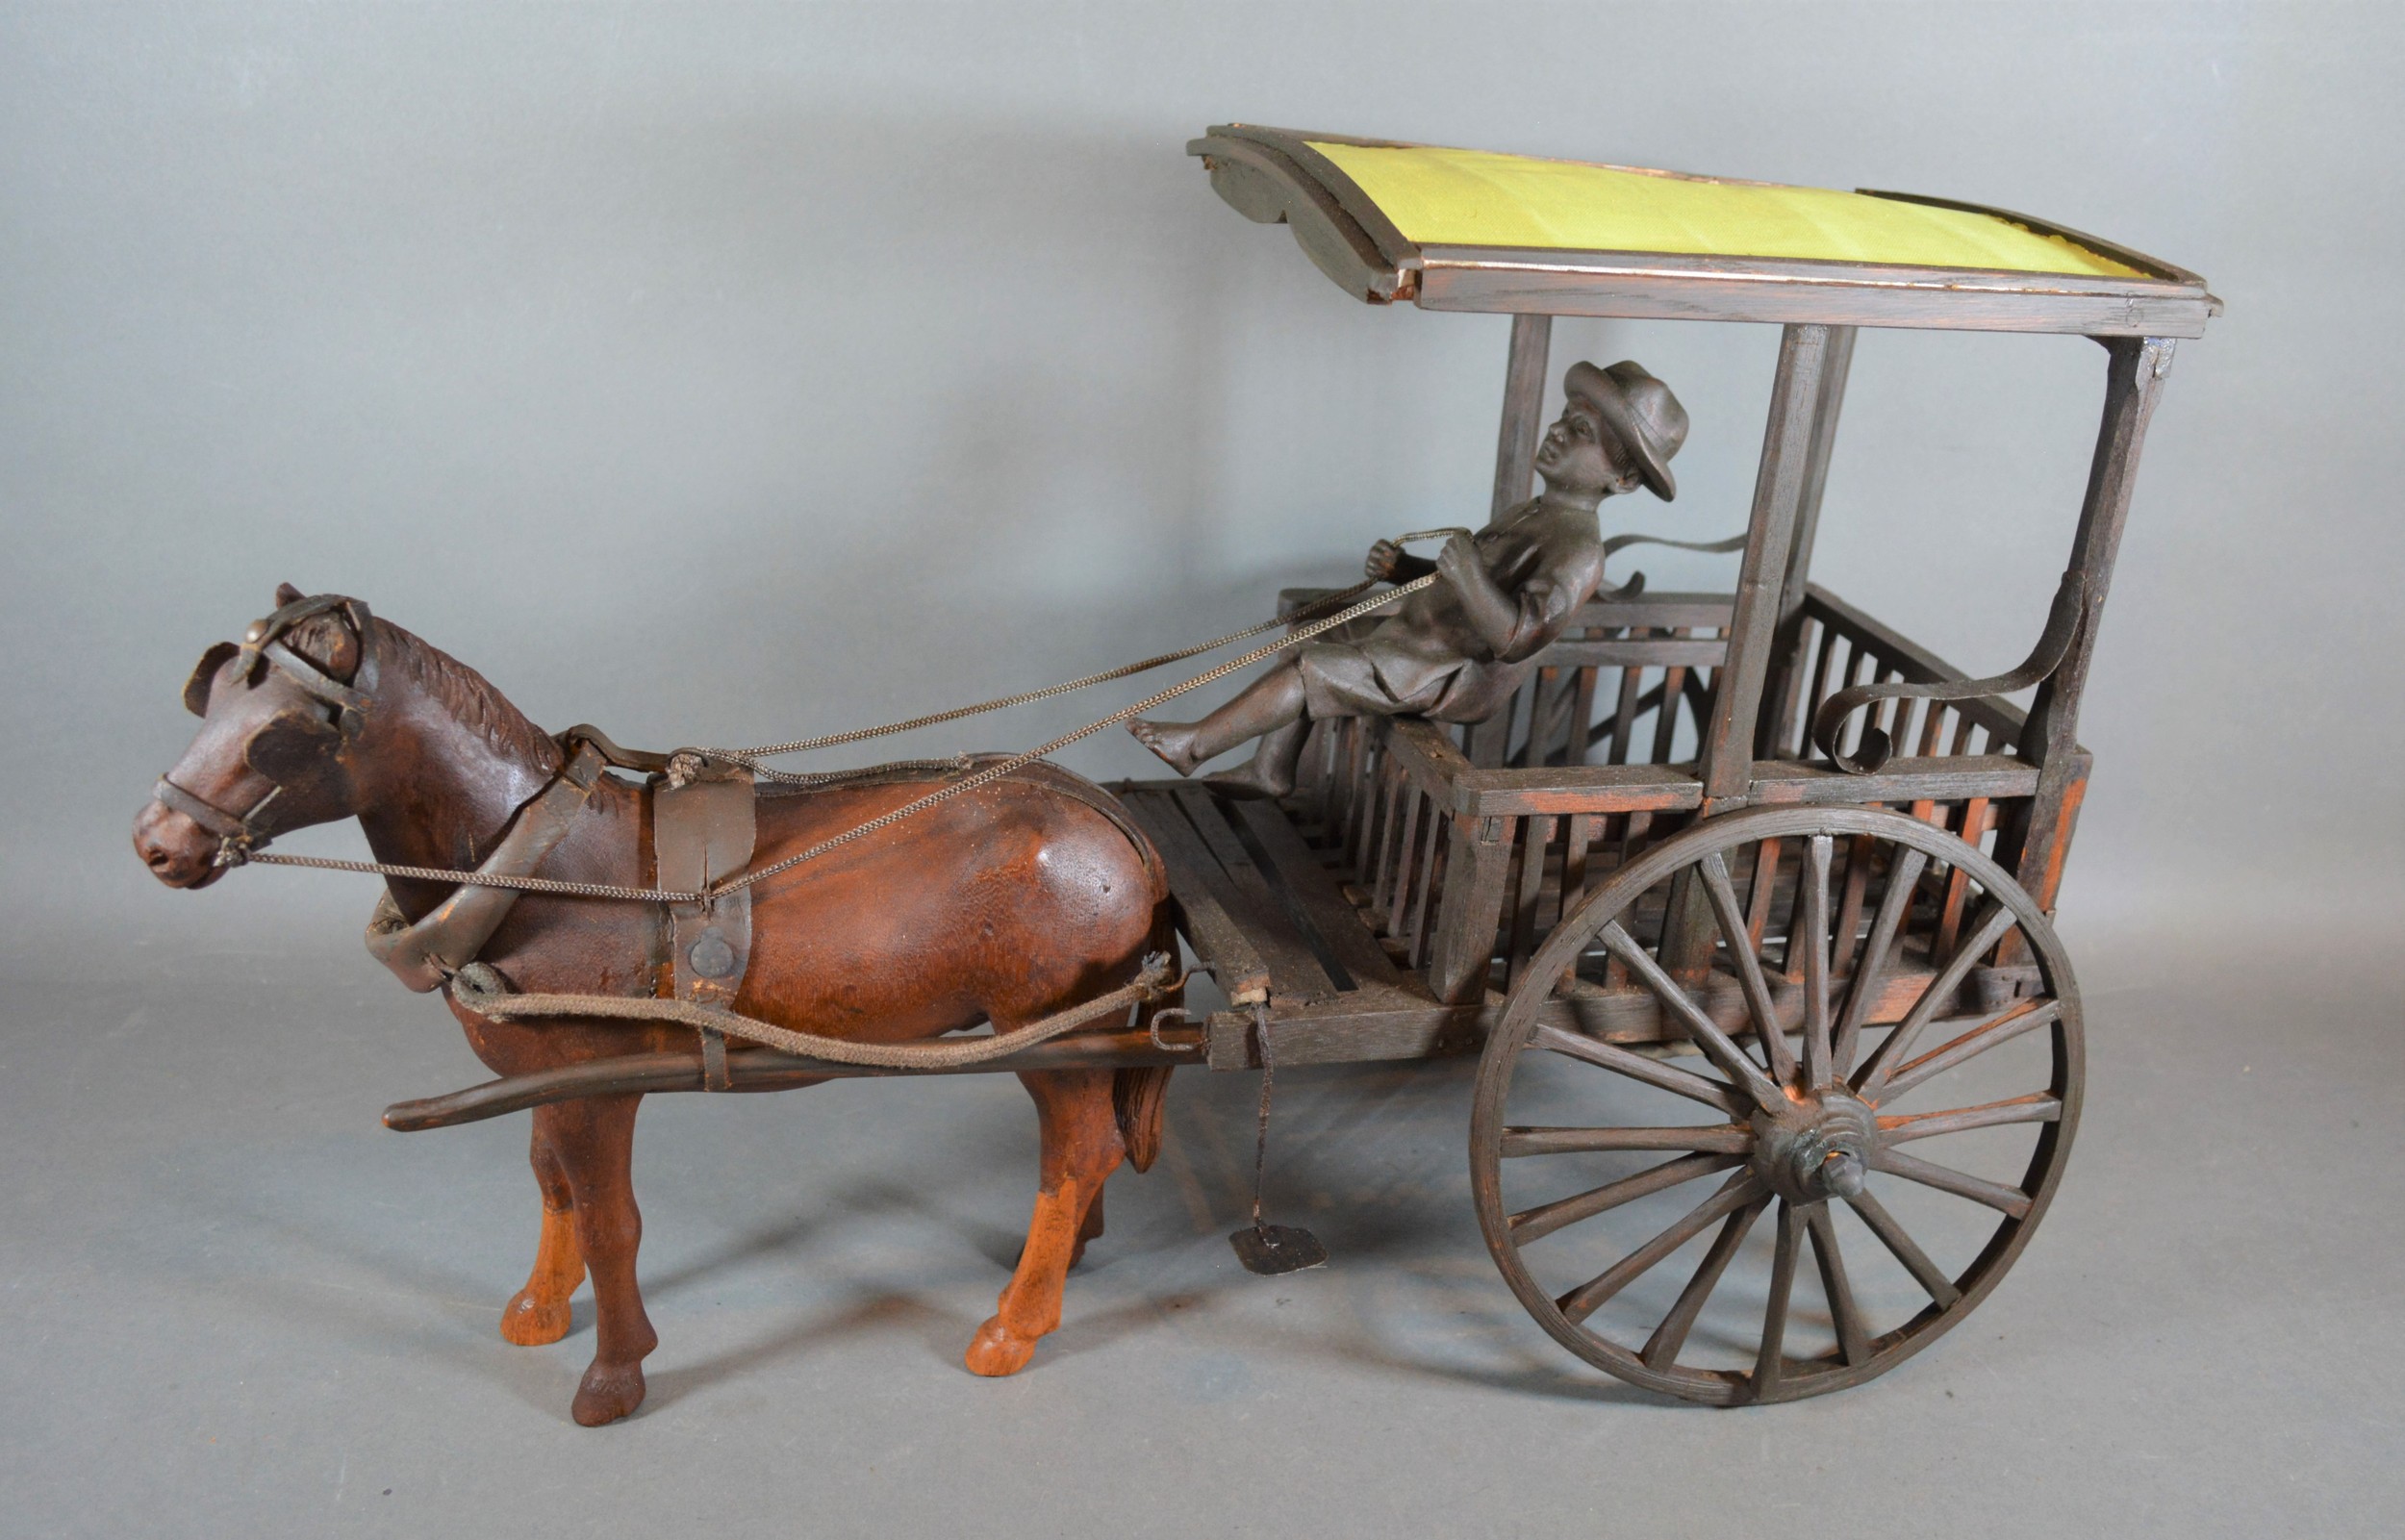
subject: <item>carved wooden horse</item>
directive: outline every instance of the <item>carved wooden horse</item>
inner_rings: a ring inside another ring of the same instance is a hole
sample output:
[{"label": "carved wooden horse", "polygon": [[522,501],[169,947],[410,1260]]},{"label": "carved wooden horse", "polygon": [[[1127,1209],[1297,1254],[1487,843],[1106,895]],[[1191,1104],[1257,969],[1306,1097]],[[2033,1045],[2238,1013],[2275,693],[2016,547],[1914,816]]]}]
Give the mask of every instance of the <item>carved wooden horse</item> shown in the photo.
[{"label": "carved wooden horse", "polygon": [[[202,888],[217,877],[221,844],[357,816],[379,862],[465,871],[493,856],[506,832],[541,813],[566,824],[541,867],[544,877],[623,886],[657,886],[652,786],[588,772],[563,802],[557,789],[580,764],[468,667],[339,595],[308,600],[287,584],[248,646],[212,649],[185,693],[204,725],[134,826],[137,852],[171,887]],[[735,1008],[781,1026],[869,1043],[930,1037],[990,1019],[1000,1032],[1122,987],[1165,934],[1166,883],[1156,854],[1100,789],[1041,764],[961,795],[753,887],[750,954]],[[535,1265],[500,1321],[510,1343],[550,1344],[569,1331],[570,1295],[589,1270],[596,1296],[596,1351],[572,1403],[575,1420],[591,1426],[629,1415],[646,1394],[641,1362],[656,1344],[635,1278],[641,1224],[629,1174],[638,1096],[620,1094],[536,1108],[530,1155],[544,1208]],[[1102,1182],[1133,1148],[1147,1165],[1157,1133],[1158,1093],[1120,1098],[1150,1111],[1116,1117],[1111,1071],[1023,1073],[1041,1118],[1041,1178],[1025,1246],[1013,1276],[965,1354],[969,1369],[990,1376],[1017,1372],[1058,1322],[1064,1275],[1103,1222]],[[666,992],[666,924],[657,906],[534,894],[512,903],[477,956],[514,989],[645,997]],[[476,1055],[499,1074],[518,1074],[620,1054],[693,1049],[694,1033],[669,1024],[605,1021],[501,1022],[453,1002]],[[765,788],[756,804],[757,862],[765,866],[925,793],[927,776],[899,773],[805,791]],[[389,891],[403,919],[418,922],[460,891],[455,885],[392,878]]]}]

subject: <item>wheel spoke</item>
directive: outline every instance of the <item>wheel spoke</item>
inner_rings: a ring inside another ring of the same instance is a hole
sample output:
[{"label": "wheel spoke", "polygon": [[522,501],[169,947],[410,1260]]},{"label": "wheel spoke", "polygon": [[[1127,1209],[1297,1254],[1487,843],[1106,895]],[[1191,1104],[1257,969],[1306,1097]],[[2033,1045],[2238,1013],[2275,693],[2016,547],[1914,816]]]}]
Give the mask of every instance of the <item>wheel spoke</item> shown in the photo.
[{"label": "wheel spoke", "polygon": [[1808,842],[1799,904],[1802,922],[1790,940],[1790,957],[1799,939],[1805,947],[1802,964],[1805,997],[1805,1024],[1802,1065],[1804,1083],[1811,1088],[1828,1084],[1831,1077],[1831,1043],[1829,972],[1830,937],[1829,890],[1834,843],[1830,835],[1815,835]]},{"label": "wheel spoke", "polygon": [[1536,1046],[1613,1071],[1625,1076],[1735,1115],[1747,1110],[1733,1087],[1603,1042],[1549,1025],[1539,1026],[1532,1042]]},{"label": "wheel spoke", "polygon": [[1761,1339],[1752,1384],[1756,1401],[1774,1400],[1782,1377],[1785,1333],[1792,1292],[1802,1223],[1800,1209],[1782,1199],[1779,1205],[1777,1239]]},{"label": "wheel spoke", "polygon": [[1750,1151],[1756,1140],[1752,1129],[1744,1123],[1650,1127],[1506,1127],[1500,1147],[1503,1159],[1578,1152],[1662,1149],[1741,1153]]},{"label": "wheel spoke", "polygon": [[1886,960],[1928,858],[1921,850],[1906,849],[1898,851],[1866,945],[1855,967],[1833,1047],[1833,1073],[1843,1077],[1851,1073],[1861,1027],[1878,998]]},{"label": "wheel spoke", "polygon": [[1599,1276],[1557,1299],[1557,1305],[1571,1322],[1580,1324],[1627,1286],[1715,1222],[1764,1196],[1761,1180],[1750,1171],[1734,1174],[1720,1190],[1645,1245],[1627,1254]]},{"label": "wheel spoke", "polygon": [[1869,1337],[1839,1250],[1833,1215],[1826,1202],[1812,1206],[1807,1221],[1823,1289],[1836,1325],[1843,1361],[1850,1366],[1866,1362],[1870,1355]]},{"label": "wheel spoke", "polygon": [[1867,1226],[1942,1309],[1953,1306],[1961,1294],[1947,1275],[1936,1264],[1876,1198],[1865,1190],[1847,1200]]},{"label": "wheel spoke", "polygon": [[2015,923],[2010,910],[1992,899],[1983,920],[1967,940],[1961,943],[1908,1014],[1855,1078],[1854,1089],[1863,1099],[1878,1102],[1887,1080],[1918,1034],[1940,1006],[1948,1001],[1971,968]]},{"label": "wheel spoke", "polygon": [[2001,1044],[2060,1019],[2062,1006],[2057,999],[2020,1001],[2002,1014],[1897,1069],[1886,1081],[1886,1099],[1892,1101],[1912,1088]]},{"label": "wheel spoke", "polygon": [[1766,1194],[1759,1193],[1728,1217],[1718,1236],[1672,1308],[1649,1339],[1640,1355],[1647,1368],[1659,1371],[1674,1364],[1700,1313],[1752,1226],[1770,1200]]},{"label": "wheel spoke", "polygon": [[2038,1093],[1970,1107],[1907,1116],[1882,1117],[1879,1121],[1883,1141],[1888,1145],[1975,1128],[2013,1123],[2058,1122],[2063,1112],[2061,1100],[2052,1095]]},{"label": "wheel spoke", "polygon": [[1708,1057],[1745,1091],[1762,1109],[1776,1112],[1786,1105],[1784,1093],[1620,925],[1615,921],[1606,925],[1599,936],[1608,951],[1623,962],[1681,1022]]},{"label": "wheel spoke", "polygon": [[1734,962],[1756,1034],[1762,1044],[1772,1077],[1784,1083],[1794,1075],[1795,1064],[1779,1021],[1775,1001],[1722,857],[1717,851],[1708,854],[1699,865],[1720,931]]},{"label": "wheel spoke", "polygon": [[1514,1244],[1524,1245],[1634,1199],[1743,1162],[1742,1155],[1700,1151],[1582,1193],[1509,1215],[1507,1222]]},{"label": "wheel spoke", "polygon": [[2029,1196],[2018,1189],[1972,1175],[1895,1150],[1882,1148],[1872,1152],[1870,1167],[1996,1209],[2017,1220],[2026,1216],[2033,1202]]}]

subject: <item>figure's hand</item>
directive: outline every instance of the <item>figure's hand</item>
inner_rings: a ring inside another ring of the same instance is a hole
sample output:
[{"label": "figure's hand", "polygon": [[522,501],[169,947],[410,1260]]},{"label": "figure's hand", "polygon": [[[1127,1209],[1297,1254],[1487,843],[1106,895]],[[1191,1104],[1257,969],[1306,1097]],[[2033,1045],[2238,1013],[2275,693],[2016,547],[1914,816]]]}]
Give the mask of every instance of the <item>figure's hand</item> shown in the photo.
[{"label": "figure's hand", "polygon": [[1457,593],[1490,586],[1475,543],[1468,534],[1454,534],[1435,559],[1436,569]]},{"label": "figure's hand", "polygon": [[1374,582],[1396,582],[1398,569],[1405,555],[1402,547],[1393,541],[1381,539],[1370,548],[1364,566],[1365,577]]}]

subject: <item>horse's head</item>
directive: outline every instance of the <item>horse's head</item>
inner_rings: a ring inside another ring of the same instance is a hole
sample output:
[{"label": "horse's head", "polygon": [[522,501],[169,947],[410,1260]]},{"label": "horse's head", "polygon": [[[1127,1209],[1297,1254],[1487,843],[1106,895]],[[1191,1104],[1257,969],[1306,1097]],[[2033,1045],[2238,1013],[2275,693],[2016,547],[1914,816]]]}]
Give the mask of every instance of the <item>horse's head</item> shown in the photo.
[{"label": "horse's head", "polygon": [[134,822],[136,852],[162,881],[180,889],[205,886],[250,849],[288,830],[338,820],[355,813],[348,753],[367,721],[376,670],[375,626],[364,603],[337,594],[305,596],[288,583],[276,591],[277,611],[249,626],[242,644],[221,643],[206,651],[183,689],[185,705],[203,720],[199,732]]}]

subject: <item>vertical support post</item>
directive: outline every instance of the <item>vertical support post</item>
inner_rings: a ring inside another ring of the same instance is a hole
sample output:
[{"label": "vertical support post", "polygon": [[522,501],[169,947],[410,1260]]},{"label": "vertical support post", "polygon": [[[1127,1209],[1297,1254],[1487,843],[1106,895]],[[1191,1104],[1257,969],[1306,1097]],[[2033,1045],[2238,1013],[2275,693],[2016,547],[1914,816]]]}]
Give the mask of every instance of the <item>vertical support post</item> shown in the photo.
[{"label": "vertical support post", "polygon": [[1802,671],[1797,654],[1803,628],[1802,613],[1827,477],[1858,330],[1851,326],[1832,326],[1829,333],[1807,455],[1803,489],[1784,581],[1770,671],[1763,695],[1763,712],[1757,737],[1756,757],[1771,757],[1779,751],[1778,731],[1793,719]]},{"label": "vertical support post", "polygon": [[1734,610],[1728,657],[1715,681],[1711,710],[1704,725],[1700,769],[1707,813],[1741,804],[1752,776],[1756,727],[1783,606],[1783,596],[1798,523],[1814,482],[1812,447],[1833,329],[1817,323],[1785,327]]},{"label": "vertical support post", "polygon": [[1534,454],[1539,441],[1553,316],[1545,315],[1513,315],[1490,518],[1490,522],[1532,496]]},{"label": "vertical support post", "polygon": [[[1805,505],[1822,387],[1826,384],[1831,327],[1819,324],[1790,324],[1784,331],[1733,616],[1727,659],[1715,677],[1709,712],[1704,720],[1699,769],[1704,792],[1698,818],[1744,807],[1753,773],[1757,732],[1797,522]],[[1716,926],[1700,883],[1684,871],[1673,883],[1658,959],[1674,977],[1694,982],[1709,970]]]},{"label": "vertical support post", "polygon": [[2085,577],[2082,619],[2071,645],[2058,669],[2038,690],[2018,749],[2040,768],[2038,787],[2017,830],[2007,829],[2000,858],[2043,909],[2053,909],[2089,760],[2076,746],[2077,716],[2134,487],[2143,439],[2172,363],[2175,342],[2168,339],[2099,338],[2110,353],[2103,418],[2068,567]]},{"label": "vertical support post", "polygon": [[1428,972],[1430,988],[1439,1000],[1449,1003],[1483,1003],[1503,911],[1516,819],[1457,814],[1453,818],[1444,886]]}]

